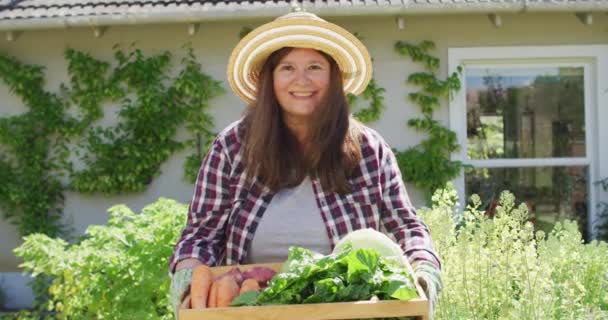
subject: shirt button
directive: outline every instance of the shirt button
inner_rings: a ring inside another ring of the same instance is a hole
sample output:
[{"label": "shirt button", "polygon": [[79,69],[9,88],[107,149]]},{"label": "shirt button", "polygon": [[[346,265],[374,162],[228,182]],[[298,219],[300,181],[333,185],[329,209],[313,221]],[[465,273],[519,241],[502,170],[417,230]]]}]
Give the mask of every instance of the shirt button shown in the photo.
[{"label": "shirt button", "polygon": [[322,206],[326,206],[326,202],[323,200],[320,201],[320,202]]}]

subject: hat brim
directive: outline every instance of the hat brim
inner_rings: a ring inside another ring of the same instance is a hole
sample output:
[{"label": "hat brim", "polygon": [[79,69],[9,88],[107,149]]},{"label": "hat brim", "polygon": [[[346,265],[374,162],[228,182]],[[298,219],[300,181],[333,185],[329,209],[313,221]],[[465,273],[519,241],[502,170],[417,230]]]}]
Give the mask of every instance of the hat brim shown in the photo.
[{"label": "hat brim", "polygon": [[256,100],[257,82],[261,68],[268,57],[275,51],[285,47],[292,47],[316,49],[330,55],[336,62],[341,72],[344,84],[344,92],[358,95],[365,89],[371,78],[372,74],[371,58],[366,48],[354,35],[342,28],[319,18],[311,14],[289,18],[282,17],[255,29],[244,37],[233,50],[228,63],[227,76],[230,85],[236,94],[249,104]]}]

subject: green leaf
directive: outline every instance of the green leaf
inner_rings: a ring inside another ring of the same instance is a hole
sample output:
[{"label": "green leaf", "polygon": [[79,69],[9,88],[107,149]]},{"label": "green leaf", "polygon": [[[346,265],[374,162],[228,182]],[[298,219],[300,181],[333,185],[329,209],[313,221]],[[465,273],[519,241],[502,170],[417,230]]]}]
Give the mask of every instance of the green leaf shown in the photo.
[{"label": "green leaf", "polygon": [[387,277],[383,283],[381,288],[381,292],[392,298],[400,300],[408,300],[419,297],[415,287],[409,278],[409,277],[399,274],[392,274]]},{"label": "green leaf", "polygon": [[349,283],[360,282],[366,282],[370,280],[378,267],[379,255],[377,252],[369,249],[356,249],[358,250],[353,250],[342,260],[348,265],[347,280]]},{"label": "green leaf", "polygon": [[259,291],[252,290],[243,293],[238,296],[231,302],[230,306],[252,306],[256,305],[257,299],[259,295]]}]

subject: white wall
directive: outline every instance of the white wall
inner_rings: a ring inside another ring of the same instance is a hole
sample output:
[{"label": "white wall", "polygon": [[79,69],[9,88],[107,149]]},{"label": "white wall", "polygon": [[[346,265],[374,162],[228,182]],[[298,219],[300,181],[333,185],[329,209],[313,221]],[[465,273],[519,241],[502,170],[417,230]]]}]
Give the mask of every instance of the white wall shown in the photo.
[{"label": "white wall", "polygon": [[[441,76],[447,75],[447,48],[453,47],[570,44],[608,44],[608,19],[597,17],[592,25],[586,27],[572,14],[528,14],[506,15],[502,17],[503,27],[495,28],[485,15],[473,15],[431,16],[418,16],[406,17],[405,30],[398,30],[392,17],[364,17],[329,19],[352,31],[360,33],[374,59],[375,77],[379,85],[386,89],[385,100],[387,107],[381,120],[371,125],[382,134],[392,146],[401,149],[415,145],[423,138],[406,126],[407,119],[419,115],[418,108],[406,100],[407,94],[415,89],[405,86],[406,75],[421,69],[395,53],[393,46],[396,40],[412,41],[433,40],[437,46],[435,53],[441,60]],[[0,41],[0,53],[18,56],[24,63],[45,65],[49,91],[56,91],[60,83],[67,81],[67,68],[63,53],[67,47],[90,52],[96,58],[112,61],[112,46],[119,42],[126,49],[132,41],[147,54],[168,50],[174,53],[173,62],[177,65],[183,52],[181,45],[191,42],[196,54],[201,60],[205,72],[223,81],[229,93],[214,100],[211,108],[218,130],[240,117],[244,104],[231,92],[225,78],[225,68],[230,51],[238,41],[238,34],[242,26],[256,26],[264,21],[202,23],[199,33],[191,37],[187,34],[187,25],[159,25],[112,27],[99,39],[94,37],[91,29],[83,28],[25,32],[14,42]],[[89,224],[104,224],[107,220],[106,208],[122,202],[137,212],[144,206],[163,196],[186,202],[190,199],[193,186],[182,180],[183,160],[187,152],[182,152],[161,166],[162,173],[144,193],[117,196],[66,194],[65,218],[73,223],[76,233],[81,234]],[[11,250],[21,243],[14,227],[0,220],[0,272],[17,271],[18,262]],[[0,116],[19,114],[25,110],[19,99],[10,93],[5,85],[0,85]],[[422,194],[411,186],[409,192],[415,204],[422,205]],[[444,124],[448,125],[448,111],[445,106],[435,114]],[[601,152],[600,163],[608,163],[608,152],[604,147]],[[599,169],[604,176],[608,175],[608,169],[605,165]],[[111,123],[113,118],[111,114],[103,121]],[[605,138],[608,132],[604,128],[602,134]]]}]

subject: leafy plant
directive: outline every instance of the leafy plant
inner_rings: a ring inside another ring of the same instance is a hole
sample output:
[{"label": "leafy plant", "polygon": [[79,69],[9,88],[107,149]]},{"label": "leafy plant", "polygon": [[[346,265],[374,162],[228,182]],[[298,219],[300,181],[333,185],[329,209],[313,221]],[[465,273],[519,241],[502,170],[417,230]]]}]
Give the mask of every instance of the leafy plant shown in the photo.
[{"label": "leafy plant", "polygon": [[399,41],[395,45],[395,50],[400,54],[410,58],[415,62],[422,63],[426,71],[410,74],[406,82],[413,85],[420,86],[421,90],[409,94],[409,99],[421,108],[422,117],[408,120],[407,124],[417,131],[428,134],[428,138],[416,146],[403,151],[395,152],[404,180],[411,182],[418,187],[426,191],[428,196],[435,190],[443,186],[458,175],[463,166],[461,162],[450,160],[451,154],[460,148],[455,133],[433,118],[433,113],[440,105],[441,99],[449,97],[454,92],[460,90],[461,86],[458,73],[454,73],[445,80],[438,79],[436,74],[439,67],[439,59],[427,53],[435,47],[434,42],[424,41],[417,45]]},{"label": "leafy plant", "polygon": [[61,165],[67,157],[64,137],[74,131],[74,120],[66,115],[67,107],[59,96],[44,90],[44,71],[42,67],[23,64],[15,58],[0,55],[0,80],[9,87],[12,92],[20,97],[27,109],[26,113],[0,118],[0,200],[0,208],[5,218],[17,227],[18,232],[23,235],[40,232],[56,237],[62,233],[61,217],[64,187],[59,179],[63,173]]},{"label": "leafy plant", "polygon": [[[44,90],[44,67],[24,64],[13,57],[0,55],[0,78],[24,103],[28,110],[23,114],[0,118],[0,190],[0,208],[7,219],[18,227],[20,234],[44,233],[52,237],[66,233],[65,226],[60,224],[65,190],[69,187],[80,192],[101,192],[109,194],[142,191],[160,171],[160,166],[177,150],[188,147],[196,151],[186,161],[185,172],[190,183],[195,180],[198,167],[213,136],[213,120],[206,110],[210,99],[224,92],[220,82],[201,72],[201,66],[190,47],[186,46],[187,55],[181,61],[182,69],[176,77],[168,76],[171,56],[167,51],[147,58],[139,48],[126,52],[115,47],[116,68],[111,63],[97,60],[87,53],[67,48],[65,55],[68,65],[69,80],[56,94]],[[103,103],[119,103],[121,107],[119,113],[120,123],[115,127],[92,126],[104,113],[102,107]],[[184,125],[194,138],[184,141],[176,141],[175,136],[178,128]],[[68,159],[79,157],[82,162],[76,170]],[[67,146],[77,142],[79,146],[73,154]]]},{"label": "leafy plant", "polygon": [[316,254],[308,249],[297,247],[290,247],[288,258],[280,276],[271,278],[267,288],[257,295],[249,294],[244,297],[237,298],[232,305],[298,304],[368,300],[375,296],[382,300],[408,300],[418,296],[412,277],[404,268],[393,261],[384,258],[375,250],[362,248],[354,249],[349,246],[341,252],[325,256]]},{"label": "leafy plant", "polygon": [[175,243],[185,223],[187,206],[165,199],[161,199],[155,203],[144,208],[140,214],[135,214],[124,205],[112,206],[108,226],[91,226],[87,229],[85,237],[76,244],[69,244],[61,239],[54,239],[42,234],[35,234],[25,237],[25,242],[15,250],[16,255],[24,259],[21,268],[34,275],[43,274],[55,277],[49,290],[50,298],[47,309],[56,312],[56,319],[172,319],[172,312],[168,296],[169,282],[167,275],[167,265]]},{"label": "leafy plant", "polygon": [[[98,127],[90,129],[84,147],[86,151],[81,158],[87,167],[73,173],[69,185],[76,190],[83,193],[100,192],[108,194],[143,191],[155,176],[160,173],[160,167],[173,153],[187,145],[197,151],[186,160],[185,171],[189,181],[193,182],[199,165],[214,134],[211,130],[214,120],[204,111],[208,106],[208,100],[223,92],[220,82],[200,72],[201,66],[190,47],[187,55],[182,61],[183,68],[177,77],[172,78],[168,76],[171,54],[166,52],[146,58],[139,48],[127,53],[117,49],[114,56],[119,65],[108,75],[104,74],[109,68],[101,68],[88,83],[97,84],[95,87],[87,86],[87,96],[92,95],[92,100],[98,103],[104,98],[121,101],[118,126],[107,128]],[[70,69],[92,71],[85,66],[101,64],[89,56],[69,55],[71,65],[79,65]],[[175,139],[177,130],[183,123],[195,138],[184,143]]]},{"label": "leafy plant", "polygon": [[[485,215],[479,208],[479,197],[475,196],[463,214],[459,212],[456,191],[451,185],[433,195],[433,206],[418,211],[431,231],[436,249],[442,260],[444,289],[441,293],[435,316],[439,319],[600,319],[608,315],[608,244],[602,241],[584,244],[575,223],[569,222],[558,223],[552,233],[535,232],[527,219],[528,214],[526,205],[516,206],[513,194],[503,193],[493,218]],[[49,307],[58,319],[172,319],[168,296],[169,282],[166,267],[174,245],[185,223],[187,206],[162,198],[136,215],[123,206],[114,206],[107,226],[90,226],[86,237],[72,246],[60,239],[53,239],[43,235],[30,235],[16,253],[24,259],[23,267],[27,272],[53,276]],[[286,267],[293,267],[293,272],[311,280],[329,279],[330,272],[344,271],[345,266],[355,262],[364,271],[351,273],[350,277],[365,279],[368,267],[377,263],[376,259],[370,255],[355,256],[349,262],[334,258],[315,259],[306,250],[294,250]],[[314,293],[316,289],[307,280],[288,288],[286,283],[275,279],[274,286],[287,290],[276,290],[265,298],[286,301],[307,298],[294,296],[294,291]],[[350,293],[357,295],[365,291],[362,287]],[[336,282],[325,281],[330,290]],[[250,303],[255,296],[245,299]]]},{"label": "leafy plant", "polygon": [[[385,92],[384,88],[378,86],[375,79],[372,78],[363,93],[358,97],[352,94],[348,94],[347,98],[350,106],[356,108],[357,111],[353,113],[353,116],[360,121],[367,124],[379,120],[381,116],[382,112],[385,108],[383,92]],[[360,107],[360,100],[369,101],[369,106],[365,107]]]},{"label": "leafy plant", "polygon": [[[116,66],[113,70],[110,63],[97,60],[87,53],[67,48],[65,55],[68,65],[69,83],[61,85],[60,93],[51,93],[44,89],[44,67],[24,64],[13,57],[0,55],[0,79],[17,95],[22,99],[27,109],[23,114],[0,118],[0,209],[6,219],[15,225],[22,236],[40,232],[51,237],[68,235],[67,227],[61,223],[64,193],[69,188],[82,192],[101,192],[109,194],[142,191],[160,172],[160,166],[177,150],[188,147],[196,151],[186,161],[184,168],[188,180],[194,183],[197,169],[213,136],[213,120],[205,111],[208,106],[208,100],[224,91],[219,82],[201,72],[201,66],[190,47],[182,62],[182,69],[176,77],[168,77],[170,56],[168,52],[146,58],[138,48],[130,52],[115,49]],[[119,102],[122,106],[119,114],[121,121],[116,127],[104,128],[91,126],[104,115],[102,104]],[[30,283],[35,293],[35,306],[45,302],[49,278],[35,278]],[[178,127],[184,126],[195,138],[185,141],[178,141],[174,138]],[[69,159],[80,157],[82,164],[75,170]],[[79,146],[73,154],[67,147],[77,142]]]},{"label": "leafy plant", "polygon": [[11,313],[1,314],[0,316],[0,320],[36,320],[47,319],[51,319],[53,318],[41,312],[33,311],[22,310],[17,312]]},{"label": "leafy plant", "polygon": [[516,206],[512,193],[503,192],[493,218],[487,217],[480,208],[479,196],[472,196],[472,201],[463,214],[458,214],[458,201],[455,191],[451,185],[448,189],[438,191],[433,195],[433,207],[418,212],[431,229],[435,245],[443,261],[444,289],[441,294],[436,315],[438,319],[597,319],[608,316],[608,273],[605,267],[608,263],[608,244],[601,242],[584,243],[575,223],[567,221],[556,224],[555,229],[547,236],[541,231],[534,233],[532,224],[528,222],[528,213],[526,204]]}]

